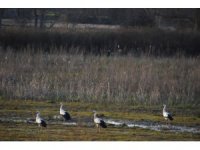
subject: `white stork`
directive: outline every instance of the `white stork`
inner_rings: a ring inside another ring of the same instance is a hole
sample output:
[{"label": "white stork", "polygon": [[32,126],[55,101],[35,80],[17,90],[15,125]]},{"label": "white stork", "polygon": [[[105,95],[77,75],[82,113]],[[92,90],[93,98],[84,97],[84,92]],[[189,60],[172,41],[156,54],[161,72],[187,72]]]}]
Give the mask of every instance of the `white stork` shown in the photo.
[{"label": "white stork", "polygon": [[103,128],[107,128],[107,126],[103,119],[97,116],[97,115],[96,111],[92,111],[94,112],[94,122],[97,128],[99,128],[99,132],[101,127]]},{"label": "white stork", "polygon": [[165,119],[166,120],[171,120],[172,122],[173,119],[172,114],[166,111],[166,105],[164,103],[163,108],[163,116]]},{"label": "white stork", "polygon": [[45,127],[47,127],[47,125],[45,121],[40,117],[40,112],[36,112],[36,123],[38,123],[39,128],[40,126]]},{"label": "white stork", "polygon": [[70,120],[71,120],[71,118],[70,114],[63,109],[63,105],[64,104],[60,103],[61,107],[60,105],[60,115],[62,115],[65,121]]}]

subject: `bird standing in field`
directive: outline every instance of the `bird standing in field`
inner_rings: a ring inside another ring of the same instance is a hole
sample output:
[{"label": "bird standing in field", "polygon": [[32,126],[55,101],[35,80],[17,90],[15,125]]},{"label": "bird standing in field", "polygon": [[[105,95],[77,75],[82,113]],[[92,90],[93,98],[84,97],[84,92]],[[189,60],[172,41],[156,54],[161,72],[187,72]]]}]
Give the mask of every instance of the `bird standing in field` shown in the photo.
[{"label": "bird standing in field", "polygon": [[97,116],[97,115],[96,111],[92,111],[94,112],[94,122],[96,126],[99,130],[98,130],[100,133],[100,128],[107,128],[107,126],[103,119]]},{"label": "bird standing in field", "polygon": [[163,108],[163,118],[164,116],[165,120],[169,120],[172,121],[173,119],[172,114],[166,111],[166,105],[164,103]]},{"label": "bird standing in field", "polygon": [[71,118],[70,114],[63,109],[63,105],[64,104],[60,103],[61,107],[60,105],[60,115],[62,115],[65,121],[70,120],[71,120]]},{"label": "bird standing in field", "polygon": [[38,126],[41,127],[42,126],[43,127],[47,127],[47,125],[45,121],[40,117],[40,112],[36,112],[36,123],[38,123]]}]

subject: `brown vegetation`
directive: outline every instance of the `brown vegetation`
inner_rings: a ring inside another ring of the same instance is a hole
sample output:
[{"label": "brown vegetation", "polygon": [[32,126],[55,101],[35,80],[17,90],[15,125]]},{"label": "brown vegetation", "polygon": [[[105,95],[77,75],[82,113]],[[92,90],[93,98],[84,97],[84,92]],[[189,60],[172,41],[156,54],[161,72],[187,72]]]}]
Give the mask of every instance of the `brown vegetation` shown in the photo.
[{"label": "brown vegetation", "polygon": [[200,73],[200,63],[198,58],[187,58],[183,57],[179,58],[164,58],[146,57],[144,56],[139,58],[131,56],[118,56],[112,57],[87,55],[89,56],[79,55],[70,55],[64,51],[60,51],[49,53],[41,53],[43,52],[32,53],[30,49],[29,51],[14,52],[12,50],[5,52],[1,52],[0,57],[0,93],[2,97],[13,99],[13,98],[28,99],[45,99],[60,100],[108,102],[132,103],[139,104],[160,104],[165,103],[172,104],[195,105],[199,105]]}]

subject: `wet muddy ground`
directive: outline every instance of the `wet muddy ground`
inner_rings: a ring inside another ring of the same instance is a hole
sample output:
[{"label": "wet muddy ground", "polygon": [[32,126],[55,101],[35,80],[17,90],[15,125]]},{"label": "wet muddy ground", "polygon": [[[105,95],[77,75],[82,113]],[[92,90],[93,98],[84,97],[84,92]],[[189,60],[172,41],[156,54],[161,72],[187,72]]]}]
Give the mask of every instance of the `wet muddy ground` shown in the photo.
[{"label": "wet muddy ground", "polygon": [[[112,127],[119,128],[125,127],[130,128],[140,128],[147,129],[155,131],[161,131],[159,132],[165,131],[179,133],[179,132],[186,133],[200,134],[200,128],[199,126],[193,127],[177,125],[171,125],[171,124],[167,122],[164,124],[160,124],[162,123],[146,120],[148,121],[143,121],[125,120],[120,120],[108,119],[104,119],[107,125]],[[77,126],[89,127],[93,127],[94,125],[91,118],[83,118],[80,123],[80,120],[74,119],[70,121],[62,121],[62,118],[59,118],[59,116],[53,117],[57,119],[55,119],[47,120],[48,125],[57,125],[72,126],[76,127]],[[19,123],[32,124],[36,124],[34,118],[28,118],[24,119],[19,117],[11,117],[9,118],[0,118],[0,122],[3,123],[3,122],[10,123]]]},{"label": "wet muddy ground", "polygon": [[[61,141],[129,141],[192,141],[200,141],[200,134],[199,117],[191,116],[183,116],[176,115],[173,122],[167,122],[163,119],[161,115],[157,114],[148,114],[143,112],[135,114],[135,112],[121,113],[113,109],[112,113],[105,109],[103,112],[105,114],[104,119],[108,126],[108,128],[102,129],[99,133],[96,129],[93,122],[91,107],[83,108],[79,106],[84,104],[68,104],[68,108],[72,116],[72,121],[64,121],[59,114],[59,104],[54,104],[42,102],[33,102],[31,101],[22,103],[17,101],[14,102],[1,102],[0,105],[1,108],[0,113],[0,140],[3,141]],[[40,128],[35,122],[35,112],[38,108],[40,111],[42,116],[48,124],[47,128]],[[77,106],[79,108],[76,111]]]}]

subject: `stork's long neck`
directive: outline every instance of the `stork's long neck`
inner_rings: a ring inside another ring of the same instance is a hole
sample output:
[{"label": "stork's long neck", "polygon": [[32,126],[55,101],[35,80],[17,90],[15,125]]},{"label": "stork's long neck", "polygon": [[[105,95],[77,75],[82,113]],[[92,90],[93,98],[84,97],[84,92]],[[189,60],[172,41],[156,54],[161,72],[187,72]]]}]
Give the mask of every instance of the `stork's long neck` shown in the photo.
[{"label": "stork's long neck", "polygon": [[96,118],[96,111],[94,114],[94,118]]},{"label": "stork's long neck", "polygon": [[166,112],[166,104],[163,108],[163,112]]},{"label": "stork's long neck", "polygon": [[36,115],[36,118],[40,118],[40,114],[38,112]]},{"label": "stork's long neck", "polygon": [[61,103],[60,109],[63,109],[63,105]]}]

